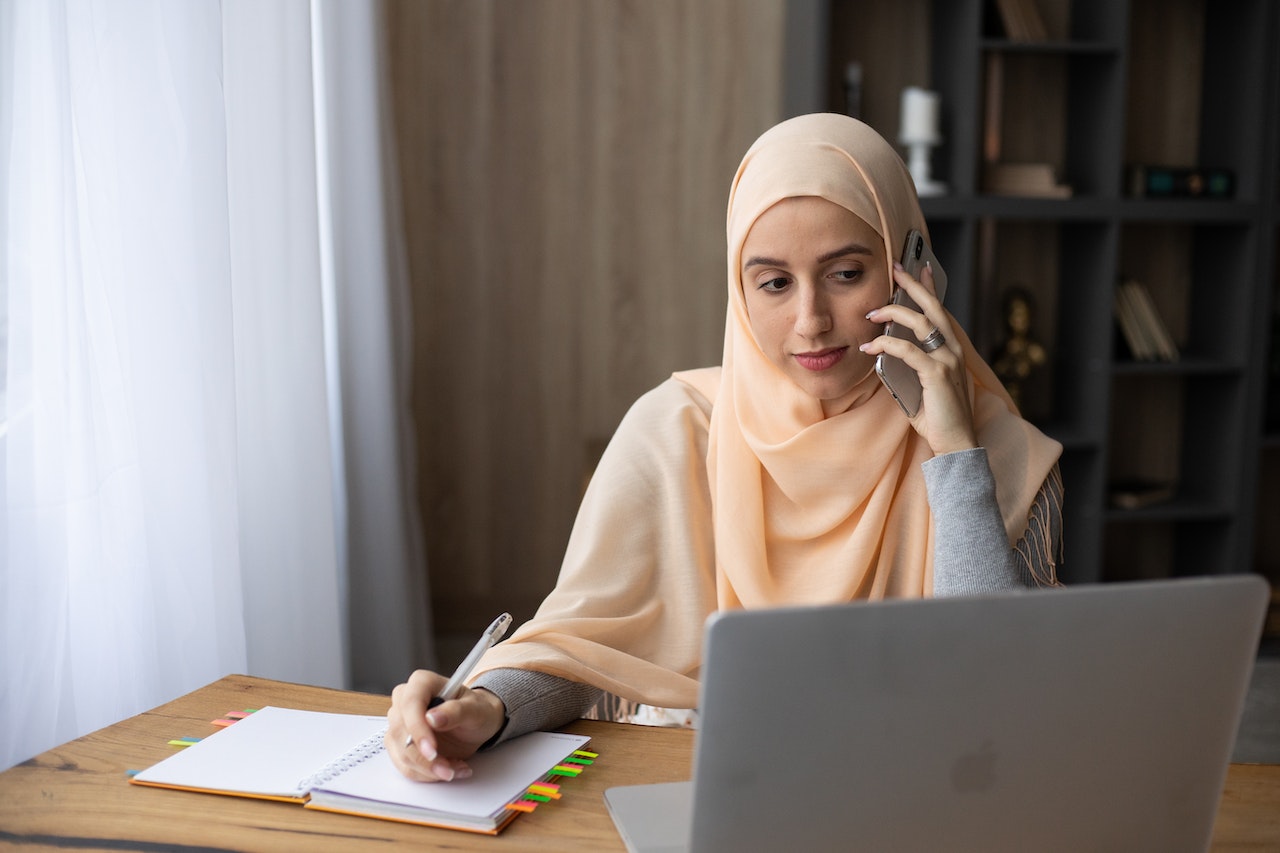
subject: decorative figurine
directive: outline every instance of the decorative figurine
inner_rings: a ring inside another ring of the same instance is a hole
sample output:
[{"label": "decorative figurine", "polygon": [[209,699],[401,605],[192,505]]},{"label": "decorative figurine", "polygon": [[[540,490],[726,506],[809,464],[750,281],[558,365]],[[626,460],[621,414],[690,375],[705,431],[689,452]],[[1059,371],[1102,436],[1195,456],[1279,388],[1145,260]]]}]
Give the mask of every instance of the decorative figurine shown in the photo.
[{"label": "decorative figurine", "polygon": [[1031,295],[1022,288],[1014,287],[1006,290],[1002,300],[1002,312],[1005,335],[1004,343],[996,352],[991,363],[993,369],[1020,410],[1024,407],[1024,385],[1047,360],[1045,348],[1034,338],[1031,331],[1033,308]]}]

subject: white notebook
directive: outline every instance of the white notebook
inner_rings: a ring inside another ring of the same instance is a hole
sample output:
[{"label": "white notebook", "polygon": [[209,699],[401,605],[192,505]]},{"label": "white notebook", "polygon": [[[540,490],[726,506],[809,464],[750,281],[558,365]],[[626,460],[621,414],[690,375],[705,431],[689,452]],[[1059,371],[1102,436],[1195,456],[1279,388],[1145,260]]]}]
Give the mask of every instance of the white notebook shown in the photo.
[{"label": "white notebook", "polygon": [[421,783],[408,780],[393,766],[382,745],[387,718],[266,707],[139,773],[131,780],[134,784],[302,803],[311,808],[486,833],[496,833],[520,812],[506,808],[590,739],[585,736],[535,731],[470,758],[473,776],[446,783]]}]

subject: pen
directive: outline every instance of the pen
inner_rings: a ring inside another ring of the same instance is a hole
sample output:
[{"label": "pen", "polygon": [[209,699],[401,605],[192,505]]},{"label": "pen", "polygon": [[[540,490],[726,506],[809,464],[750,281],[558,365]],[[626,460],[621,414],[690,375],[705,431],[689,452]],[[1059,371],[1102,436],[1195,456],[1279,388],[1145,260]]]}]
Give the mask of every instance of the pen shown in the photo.
[{"label": "pen", "polygon": [[485,652],[504,635],[512,620],[510,613],[503,613],[490,624],[468,655],[459,665],[441,692],[430,700],[427,708],[432,708],[455,697],[461,689],[464,682]]}]

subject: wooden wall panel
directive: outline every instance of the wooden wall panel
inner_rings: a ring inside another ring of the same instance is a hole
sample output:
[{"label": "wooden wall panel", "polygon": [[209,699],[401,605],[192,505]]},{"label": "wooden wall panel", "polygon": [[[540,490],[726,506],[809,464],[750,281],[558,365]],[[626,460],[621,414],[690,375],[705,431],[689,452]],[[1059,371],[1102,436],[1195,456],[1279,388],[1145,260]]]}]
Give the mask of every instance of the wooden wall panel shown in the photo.
[{"label": "wooden wall panel", "polygon": [[415,319],[414,406],[418,429],[419,491],[427,539],[432,605],[438,633],[472,631],[506,608],[523,621],[552,586],[579,499],[584,469],[635,398],[677,369],[719,363],[724,319],[724,213],[729,181],[746,146],[780,117],[785,0],[745,3],[729,0],[387,0],[387,31]]}]

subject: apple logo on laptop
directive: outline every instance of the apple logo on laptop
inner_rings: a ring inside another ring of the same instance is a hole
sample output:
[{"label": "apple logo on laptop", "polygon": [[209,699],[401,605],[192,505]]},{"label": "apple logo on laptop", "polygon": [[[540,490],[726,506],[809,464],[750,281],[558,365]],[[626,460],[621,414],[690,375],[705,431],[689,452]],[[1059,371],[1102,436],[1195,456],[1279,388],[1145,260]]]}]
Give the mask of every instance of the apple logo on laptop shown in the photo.
[{"label": "apple logo on laptop", "polygon": [[998,755],[990,739],[984,739],[980,748],[963,754],[956,759],[951,768],[951,782],[954,790],[963,793],[982,792],[992,788],[996,779],[996,762]]}]

